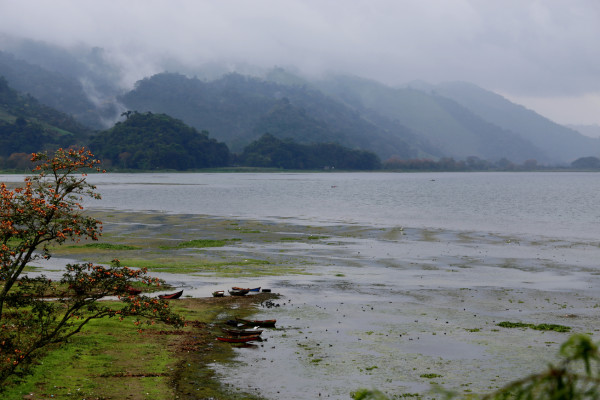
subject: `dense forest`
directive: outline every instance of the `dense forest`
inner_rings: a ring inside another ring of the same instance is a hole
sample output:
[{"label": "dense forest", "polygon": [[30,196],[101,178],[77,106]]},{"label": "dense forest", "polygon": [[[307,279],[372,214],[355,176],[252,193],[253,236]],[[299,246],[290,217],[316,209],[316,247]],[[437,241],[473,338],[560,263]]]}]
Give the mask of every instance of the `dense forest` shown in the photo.
[{"label": "dense forest", "polygon": [[375,170],[381,168],[381,163],[378,157],[374,153],[362,150],[354,150],[332,143],[300,144],[291,139],[281,140],[268,133],[246,147],[238,159],[239,163],[245,166],[278,168],[285,169],[309,169],[313,170],[322,169],[331,170],[335,169],[350,170]]},{"label": "dense forest", "polygon": [[126,120],[118,123],[111,129],[101,132],[94,136],[89,146],[92,152],[101,159],[106,166],[146,170],[159,169],[166,169],[183,170],[216,167],[223,167],[229,164],[229,149],[224,143],[220,143],[209,137],[208,132],[200,132],[178,120],[164,114],[125,112]]}]

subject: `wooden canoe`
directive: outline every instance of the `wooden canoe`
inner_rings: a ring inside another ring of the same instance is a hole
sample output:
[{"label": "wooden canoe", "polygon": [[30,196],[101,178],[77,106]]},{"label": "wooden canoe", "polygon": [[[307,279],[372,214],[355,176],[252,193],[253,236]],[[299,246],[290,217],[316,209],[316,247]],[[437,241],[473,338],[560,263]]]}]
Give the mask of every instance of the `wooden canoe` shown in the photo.
[{"label": "wooden canoe", "polygon": [[260,292],[261,287],[253,288],[246,288],[236,287],[232,287],[232,290],[237,291],[241,291],[256,292]]},{"label": "wooden canoe", "polygon": [[211,292],[213,293],[211,294],[215,297],[224,297],[224,291],[222,290],[220,291]]},{"label": "wooden canoe", "polygon": [[248,336],[226,337],[216,337],[216,339],[224,342],[235,343],[246,343],[252,341],[262,341],[261,337],[258,335],[254,336]]},{"label": "wooden canoe", "polygon": [[140,289],[135,288],[131,286],[128,286],[127,289],[128,293],[132,295],[137,295],[141,294],[142,290]]},{"label": "wooden canoe", "polygon": [[276,320],[249,320],[240,318],[236,318],[236,321],[242,324],[250,326],[270,327],[274,327],[276,323]]},{"label": "wooden canoe", "polygon": [[175,293],[169,294],[161,295],[157,296],[161,299],[177,299],[182,296],[183,290],[180,291]]},{"label": "wooden canoe", "polygon": [[259,336],[262,334],[263,330],[250,329],[246,330],[242,329],[234,329],[223,327],[222,326],[222,331],[232,336]]},{"label": "wooden canoe", "polygon": [[229,291],[230,295],[235,296],[243,296],[245,295],[250,291],[246,289],[244,290],[231,290]]}]

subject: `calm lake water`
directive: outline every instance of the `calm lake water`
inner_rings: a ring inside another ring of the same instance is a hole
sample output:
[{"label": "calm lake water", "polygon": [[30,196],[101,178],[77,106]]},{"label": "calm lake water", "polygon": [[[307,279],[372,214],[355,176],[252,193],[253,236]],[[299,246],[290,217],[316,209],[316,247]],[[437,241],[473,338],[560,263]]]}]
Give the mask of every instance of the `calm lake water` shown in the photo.
[{"label": "calm lake water", "polygon": [[[238,361],[232,365],[213,365],[215,372],[235,390],[253,391],[269,399],[349,399],[352,389],[376,387],[393,394],[428,392],[431,373],[439,377],[433,381],[460,392],[486,392],[541,368],[555,359],[559,346],[570,334],[497,328],[497,321],[564,324],[579,332],[599,334],[600,253],[600,173],[543,173],[252,173],[106,174],[89,176],[89,181],[96,184],[103,200],[87,202],[90,208],[202,215],[232,219],[272,221],[295,225],[303,233],[317,226],[326,229],[325,238],[311,243],[241,243],[221,251],[253,259],[276,260],[296,260],[308,274],[250,278],[243,281],[201,275],[187,276],[163,274],[161,278],[195,296],[210,296],[211,291],[232,286],[269,287],[282,294],[280,308],[259,310],[257,318],[277,318],[279,330],[269,332],[268,341],[258,347],[236,349]],[[23,178],[15,175],[0,175],[0,181],[20,182]]]},{"label": "calm lake water", "polygon": [[263,219],[285,218],[313,224],[354,223],[381,226],[401,226],[516,233],[546,234],[594,239],[600,237],[600,173],[452,173],[408,174],[386,173],[335,173],[185,174],[113,174],[91,175],[88,180],[97,185],[104,199],[100,202],[95,201],[89,206],[133,210],[156,210],[175,213],[183,213]]},{"label": "calm lake water", "polygon": [[[94,174],[87,177],[90,182],[96,184],[103,197],[102,201],[90,201],[87,205],[94,208],[110,208],[141,211],[152,210],[165,212],[228,216],[256,219],[272,219],[283,218],[314,224],[354,223],[378,226],[400,226],[515,233],[548,234],[570,237],[600,238],[600,173],[556,173],[290,173],[190,173]],[[22,177],[15,175],[0,175],[0,181],[21,181]]]}]

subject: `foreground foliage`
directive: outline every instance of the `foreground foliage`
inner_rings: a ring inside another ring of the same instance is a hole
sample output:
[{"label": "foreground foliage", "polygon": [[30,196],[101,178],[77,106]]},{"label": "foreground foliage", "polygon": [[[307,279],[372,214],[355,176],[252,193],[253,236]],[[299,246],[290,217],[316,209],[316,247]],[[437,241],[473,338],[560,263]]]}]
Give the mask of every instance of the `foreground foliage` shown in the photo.
[{"label": "foreground foliage", "polygon": [[[90,239],[97,240],[101,230],[101,222],[85,215],[81,203],[84,197],[99,198],[93,186],[87,183],[85,175],[81,170],[97,168],[98,161],[84,148],[77,150],[59,150],[51,157],[44,153],[32,155],[36,174],[25,178],[24,187],[9,190],[3,182],[0,186],[0,383],[25,373],[32,362],[49,346],[63,342],[80,331],[85,324],[96,318],[136,316],[136,325],[144,319],[151,324],[155,319],[178,325],[183,321],[171,312],[165,302],[131,294],[130,287],[133,282],[142,282],[149,285],[158,284],[157,280],[148,277],[145,270],[134,270],[121,265],[116,259],[110,267],[87,264],[68,265],[65,273],[59,281],[53,281],[44,276],[30,277],[23,273],[30,262],[43,258],[49,259],[52,245],[62,244],[68,240]],[[117,306],[99,303],[98,300],[106,296],[116,296],[122,300]]]}]

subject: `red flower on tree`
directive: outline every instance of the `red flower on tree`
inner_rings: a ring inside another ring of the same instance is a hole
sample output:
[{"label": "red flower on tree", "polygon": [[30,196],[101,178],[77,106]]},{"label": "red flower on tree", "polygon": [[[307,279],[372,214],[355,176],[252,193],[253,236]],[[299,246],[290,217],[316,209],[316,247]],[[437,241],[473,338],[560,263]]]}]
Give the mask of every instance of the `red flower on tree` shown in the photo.
[{"label": "red flower on tree", "polygon": [[[101,222],[83,212],[82,202],[84,198],[100,198],[94,187],[86,181],[86,170],[99,171],[99,163],[87,149],[59,149],[51,156],[44,153],[32,154],[35,175],[25,177],[24,186],[10,190],[4,183],[0,184],[0,384],[20,369],[26,368],[29,362],[47,345],[62,342],[79,331],[91,319],[116,316],[121,319],[134,315],[138,324],[143,318],[149,323],[159,320],[180,326],[184,321],[159,300],[130,294],[131,283],[135,281],[151,285],[159,282],[146,275],[146,270],[134,270],[121,265],[117,259],[109,267],[86,264],[68,265],[61,281],[53,282],[45,277],[30,278],[22,273],[30,262],[40,258],[50,258],[50,245],[59,245],[68,240],[77,241],[84,239],[97,240],[101,233]],[[123,302],[116,309],[97,301],[107,295],[119,297]],[[41,296],[52,296],[55,301],[44,301]]]}]

